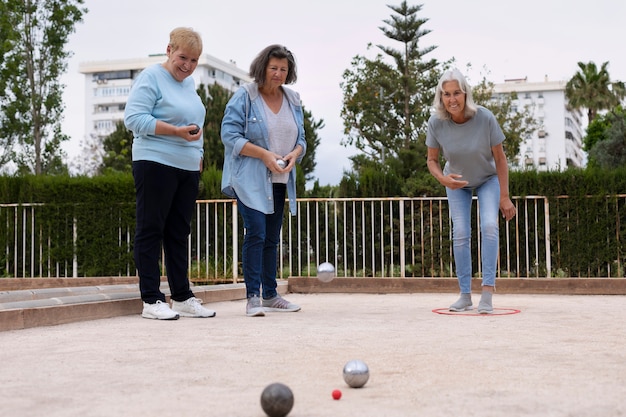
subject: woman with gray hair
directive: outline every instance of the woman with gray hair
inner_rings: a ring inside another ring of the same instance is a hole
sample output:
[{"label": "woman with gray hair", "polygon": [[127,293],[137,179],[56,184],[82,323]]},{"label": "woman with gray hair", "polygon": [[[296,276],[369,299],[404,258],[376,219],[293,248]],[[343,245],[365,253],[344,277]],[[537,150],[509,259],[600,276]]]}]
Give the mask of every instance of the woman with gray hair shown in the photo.
[{"label": "woman with gray hair", "polygon": [[[470,86],[459,70],[454,69],[444,72],[437,85],[433,106],[435,110],[428,123],[426,143],[428,147],[427,166],[432,175],[445,187],[449,205],[449,211],[453,226],[453,252],[461,297],[449,307],[450,311],[464,311],[473,309],[471,294],[472,263],[471,248],[471,213],[473,194],[477,195],[480,212],[482,292],[477,311],[482,314],[493,313],[492,295],[495,287],[499,240],[498,209],[507,221],[515,216],[516,210],[509,196],[508,166],[502,143],[505,137],[494,115],[487,109],[474,103]],[[445,166],[441,169],[440,152],[445,160]]]}]

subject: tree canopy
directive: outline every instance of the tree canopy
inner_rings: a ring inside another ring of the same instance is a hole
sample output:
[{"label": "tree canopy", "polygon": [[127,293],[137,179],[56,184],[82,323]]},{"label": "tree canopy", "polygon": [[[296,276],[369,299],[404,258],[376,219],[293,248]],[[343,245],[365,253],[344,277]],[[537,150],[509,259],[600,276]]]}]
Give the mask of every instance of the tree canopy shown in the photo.
[{"label": "tree canopy", "polygon": [[[343,190],[360,188],[361,192],[365,192],[366,177],[371,184],[378,177],[382,184],[368,187],[379,195],[412,194],[424,190],[410,190],[405,187],[412,183],[406,180],[414,175],[426,172],[425,157],[425,131],[436,84],[441,73],[439,61],[425,58],[436,46],[420,47],[420,40],[431,31],[424,28],[428,20],[417,16],[423,6],[410,6],[404,1],[398,6],[387,6],[395,13],[388,19],[383,21],[387,26],[379,27],[388,39],[401,44],[399,50],[389,46],[377,45],[383,54],[378,54],[372,59],[357,55],[352,60],[352,68],[345,71],[341,85],[344,95],[342,111],[345,137],[342,144],[355,146],[362,154],[351,158],[354,171],[344,178],[347,182],[356,181],[354,186],[344,185]],[[405,165],[400,161],[411,161],[412,165],[399,171],[395,169]],[[411,152],[420,156],[410,157]]]},{"label": "tree canopy", "polygon": [[585,147],[588,151],[589,160],[587,165],[592,168],[597,167],[610,170],[620,168],[626,166],[626,112],[622,106],[619,106],[604,115],[597,116],[587,129],[587,136],[585,139]]},{"label": "tree canopy", "polygon": [[604,62],[599,70],[594,62],[578,62],[579,71],[566,83],[566,96],[571,106],[576,109],[587,109],[588,120],[590,124],[596,117],[599,111],[610,109],[619,105],[626,95],[626,88],[623,82],[619,81],[611,81],[608,71],[608,62]]},{"label": "tree canopy", "polygon": [[[2,13],[0,17],[0,31],[3,35],[1,48],[0,75],[0,140],[10,158],[17,166],[18,172],[38,174],[67,172],[62,159],[63,155],[60,144],[69,138],[61,132],[64,105],[62,99],[63,86],[59,81],[67,66],[67,60],[72,54],[64,49],[70,34],[74,32],[76,23],[81,21],[86,9],[80,7],[85,0],[7,0],[2,3]],[[1,158],[0,162],[5,162],[6,158]]]}]

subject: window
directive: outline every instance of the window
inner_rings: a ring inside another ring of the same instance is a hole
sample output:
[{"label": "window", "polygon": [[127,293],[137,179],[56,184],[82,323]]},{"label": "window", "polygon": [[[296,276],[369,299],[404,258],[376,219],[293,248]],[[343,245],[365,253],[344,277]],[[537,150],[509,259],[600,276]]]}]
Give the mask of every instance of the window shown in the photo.
[{"label": "window", "polygon": [[112,129],[114,125],[112,121],[113,120],[101,120],[96,122],[94,126],[95,130],[104,131],[108,131]]},{"label": "window", "polygon": [[122,70],[120,71],[113,71],[98,73],[94,73],[92,76],[93,81],[100,83],[105,83],[109,80],[126,79],[131,79],[131,70]]}]

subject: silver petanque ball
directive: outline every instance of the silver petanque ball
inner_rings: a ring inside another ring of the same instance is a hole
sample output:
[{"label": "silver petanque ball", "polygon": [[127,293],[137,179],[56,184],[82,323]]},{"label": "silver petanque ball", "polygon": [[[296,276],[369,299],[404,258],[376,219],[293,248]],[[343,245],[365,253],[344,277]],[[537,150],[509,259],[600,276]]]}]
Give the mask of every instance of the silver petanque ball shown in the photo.
[{"label": "silver petanque ball", "polygon": [[323,262],[318,266],[317,271],[317,277],[320,281],[325,283],[329,282],[333,280],[335,276],[335,268],[331,263],[327,262]]},{"label": "silver petanque ball", "polygon": [[285,161],[282,159],[278,159],[277,162],[278,166],[282,169],[284,169],[287,165],[286,161]]},{"label": "silver petanque ball", "polygon": [[343,376],[344,380],[350,387],[355,388],[359,388],[365,385],[369,378],[369,368],[363,361],[354,359],[346,363],[343,370]]}]

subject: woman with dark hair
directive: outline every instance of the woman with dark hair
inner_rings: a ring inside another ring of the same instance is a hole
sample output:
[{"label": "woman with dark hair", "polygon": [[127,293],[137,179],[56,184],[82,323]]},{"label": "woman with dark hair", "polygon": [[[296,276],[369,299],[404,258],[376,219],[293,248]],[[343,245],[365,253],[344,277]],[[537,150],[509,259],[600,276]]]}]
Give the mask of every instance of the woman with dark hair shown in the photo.
[{"label": "woman with dark hair", "polygon": [[283,85],[294,83],[297,79],[295,58],[287,48],[281,45],[270,45],[261,51],[251,64],[249,72],[254,81],[240,88],[231,98],[226,107],[221,127],[221,137],[225,147],[225,154],[222,181],[222,192],[228,196],[237,199],[237,206],[244,222],[245,234],[242,249],[242,264],[247,297],[246,316],[264,316],[266,311],[292,312],[300,310],[300,306],[290,303],[277,293],[277,251],[283,219],[285,197],[288,197],[291,214],[296,215],[296,163],[301,161],[306,151],[303,111],[299,94]]},{"label": "woman with dark hair", "polygon": [[[449,307],[450,311],[472,310],[471,290],[472,268],[471,245],[471,209],[474,190],[478,198],[480,218],[482,281],[482,293],[478,308],[478,313],[487,314],[493,313],[492,296],[495,286],[499,241],[498,209],[507,221],[514,217],[516,210],[509,196],[508,166],[502,143],[505,137],[493,114],[486,108],[475,104],[472,98],[472,91],[464,76],[456,68],[445,72],[439,81],[434,98],[434,114],[429,118],[426,142],[428,147],[427,164],[430,172],[446,189],[453,228],[453,252],[461,297]],[[446,162],[442,171],[440,161],[440,149]]]}]

